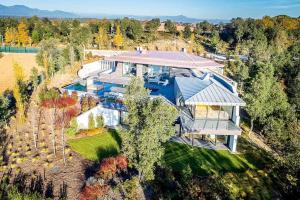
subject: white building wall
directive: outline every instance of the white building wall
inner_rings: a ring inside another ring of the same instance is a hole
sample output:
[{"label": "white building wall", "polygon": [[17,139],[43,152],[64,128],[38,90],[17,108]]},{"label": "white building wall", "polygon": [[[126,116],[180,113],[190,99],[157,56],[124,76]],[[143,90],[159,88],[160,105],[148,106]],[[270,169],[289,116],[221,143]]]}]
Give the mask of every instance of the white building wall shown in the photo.
[{"label": "white building wall", "polygon": [[119,125],[120,116],[120,112],[117,110],[103,108],[101,104],[99,105],[84,113],[83,113],[76,118],[78,125],[78,129],[88,129],[88,118],[91,113],[93,113],[94,117],[94,118],[99,115],[102,115],[104,119],[104,124],[107,126],[115,126]]}]

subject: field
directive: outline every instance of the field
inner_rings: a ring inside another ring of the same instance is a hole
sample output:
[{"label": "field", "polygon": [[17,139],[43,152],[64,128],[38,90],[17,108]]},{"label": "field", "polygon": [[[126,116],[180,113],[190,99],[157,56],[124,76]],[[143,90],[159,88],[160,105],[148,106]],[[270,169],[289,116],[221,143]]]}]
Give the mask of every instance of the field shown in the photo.
[{"label": "field", "polygon": [[26,53],[4,53],[2,58],[0,58],[0,72],[1,70],[0,77],[0,92],[2,92],[7,89],[12,89],[12,88],[14,84],[14,79],[13,64],[16,62],[20,64],[23,68],[26,78],[28,78],[30,74],[31,69],[34,67],[40,69],[37,64],[35,58],[36,54]]}]

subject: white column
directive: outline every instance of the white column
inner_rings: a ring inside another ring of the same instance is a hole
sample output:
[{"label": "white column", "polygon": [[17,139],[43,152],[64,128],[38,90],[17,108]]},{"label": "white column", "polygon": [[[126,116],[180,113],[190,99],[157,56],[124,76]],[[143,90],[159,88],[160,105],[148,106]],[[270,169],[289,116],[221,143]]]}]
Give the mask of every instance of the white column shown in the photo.
[{"label": "white column", "polygon": [[239,111],[240,113],[240,106],[237,106],[233,107],[233,114],[232,119],[236,126],[239,126],[240,120]]},{"label": "white column", "polygon": [[228,136],[229,138],[229,147],[232,152],[236,152],[237,141],[238,137],[237,135],[232,135]]}]

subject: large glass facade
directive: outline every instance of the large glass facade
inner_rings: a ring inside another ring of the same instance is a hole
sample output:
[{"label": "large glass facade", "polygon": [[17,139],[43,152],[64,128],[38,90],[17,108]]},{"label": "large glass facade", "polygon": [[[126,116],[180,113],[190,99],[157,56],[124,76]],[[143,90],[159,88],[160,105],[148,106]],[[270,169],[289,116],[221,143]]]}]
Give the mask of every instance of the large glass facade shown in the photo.
[{"label": "large glass facade", "polygon": [[166,79],[169,78],[170,74],[170,68],[166,66],[150,65],[148,67],[148,76],[153,76],[151,77],[158,76],[159,76]]}]

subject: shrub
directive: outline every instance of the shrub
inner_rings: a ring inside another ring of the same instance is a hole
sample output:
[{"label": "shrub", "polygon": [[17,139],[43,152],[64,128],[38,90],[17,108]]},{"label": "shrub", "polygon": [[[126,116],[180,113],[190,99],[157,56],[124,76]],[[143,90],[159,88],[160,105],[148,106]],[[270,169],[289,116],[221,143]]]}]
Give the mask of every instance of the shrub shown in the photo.
[{"label": "shrub", "polygon": [[98,115],[96,118],[96,127],[98,128],[102,128],[104,125],[104,119],[102,115]]},{"label": "shrub", "polygon": [[107,129],[105,128],[95,128],[97,129],[82,130],[75,136],[77,136],[81,137],[88,136],[93,136],[99,134],[101,134],[107,132]]},{"label": "shrub", "polygon": [[80,104],[81,102],[81,111],[84,112],[88,111],[89,109],[88,97],[84,96],[85,97],[82,97]]},{"label": "shrub", "polygon": [[77,120],[74,118],[70,121],[70,125],[66,130],[66,134],[71,136],[75,136],[77,132],[78,126]]},{"label": "shrub", "polygon": [[120,156],[118,156],[115,158],[117,166],[117,167],[119,170],[123,170],[127,169],[128,165],[128,162],[126,157],[124,156],[118,155]]},{"label": "shrub", "polygon": [[95,122],[93,113],[89,113],[91,114],[88,116],[88,128],[91,129],[95,128]]},{"label": "shrub", "polygon": [[138,183],[139,185],[138,177],[133,177],[132,179],[128,180],[126,180],[123,184],[124,194],[125,198],[124,199],[136,200],[138,199],[137,195],[138,197]]},{"label": "shrub", "polygon": [[80,200],[94,200],[98,199],[107,193],[109,189],[109,187],[108,185],[104,185],[96,184],[98,185],[85,186],[81,192],[80,195]]},{"label": "shrub", "polygon": [[119,171],[127,169],[128,165],[127,158],[121,155],[116,157],[111,157],[103,159],[100,165],[99,173],[105,178],[108,178],[114,175],[115,175],[116,172]]},{"label": "shrub", "polygon": [[114,175],[116,173],[117,169],[116,161],[114,157],[108,157],[110,158],[103,159],[100,165],[100,169],[99,171],[102,176],[106,178],[110,177]]},{"label": "shrub", "polygon": [[95,98],[91,96],[89,96],[88,99],[89,109],[90,109],[96,106],[98,102],[99,101]]}]

